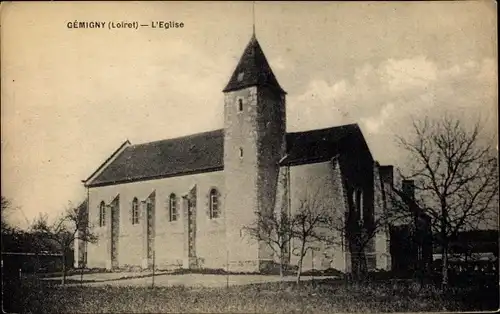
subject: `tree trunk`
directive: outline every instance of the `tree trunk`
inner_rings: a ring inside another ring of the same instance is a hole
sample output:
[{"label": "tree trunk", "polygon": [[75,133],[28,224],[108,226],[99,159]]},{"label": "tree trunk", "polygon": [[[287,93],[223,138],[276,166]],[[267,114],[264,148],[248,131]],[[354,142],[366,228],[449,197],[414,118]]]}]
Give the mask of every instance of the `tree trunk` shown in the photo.
[{"label": "tree trunk", "polygon": [[280,283],[280,289],[283,289],[284,285],[284,274],[285,264],[284,255],[282,254],[281,253],[279,265]]},{"label": "tree trunk", "polygon": [[443,242],[442,251],[443,251],[442,256],[442,290],[445,291],[447,290],[448,284],[448,246],[446,241]]},{"label": "tree trunk", "polygon": [[82,262],[80,276],[81,277],[80,280],[81,284],[83,284],[83,280],[84,266]]},{"label": "tree trunk", "polygon": [[64,285],[65,285],[66,273],[66,259],[65,252],[63,252],[62,257],[62,271],[63,273],[62,280],[61,284]]},{"label": "tree trunk", "polygon": [[284,256],[282,255],[280,259],[279,269],[280,279],[282,282],[284,277],[283,271],[284,261]]},{"label": "tree trunk", "polygon": [[361,250],[360,250],[358,245],[356,244],[354,239],[351,239],[349,245],[349,249],[351,253],[351,264],[352,280],[354,281],[358,281],[361,279],[362,275],[362,265]]},{"label": "tree trunk", "polygon": [[357,254],[355,258],[356,260],[356,266],[355,281],[360,281],[361,277],[361,260],[359,252],[357,252]]},{"label": "tree trunk", "polygon": [[441,202],[441,222],[440,220],[441,225],[441,229],[442,261],[442,278],[441,287],[443,291],[446,291],[448,286],[448,251],[447,226],[447,213],[446,203],[443,199]]},{"label": "tree trunk", "polygon": [[360,249],[359,256],[359,264],[360,270],[359,275],[359,279],[362,280],[366,279],[368,272],[367,258],[365,253],[364,250],[365,249]]},{"label": "tree trunk", "polygon": [[297,272],[297,276],[296,280],[297,286],[300,282],[301,273],[302,269],[303,259],[305,254],[304,253],[304,244],[302,244],[302,247],[300,253],[298,267]]},{"label": "tree trunk", "polygon": [[299,284],[300,282],[301,271],[302,265],[302,257],[300,257],[299,260],[298,266],[296,279],[296,283]]}]

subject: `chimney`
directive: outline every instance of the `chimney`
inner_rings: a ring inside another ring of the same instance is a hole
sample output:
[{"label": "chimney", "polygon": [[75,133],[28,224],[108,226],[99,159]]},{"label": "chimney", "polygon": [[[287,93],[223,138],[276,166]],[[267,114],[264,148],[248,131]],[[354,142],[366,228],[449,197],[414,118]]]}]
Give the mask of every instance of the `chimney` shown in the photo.
[{"label": "chimney", "polygon": [[382,165],[384,166],[379,166],[379,172],[382,182],[391,185],[389,186],[393,186],[394,175],[393,174],[394,170],[392,169],[395,168],[391,165]]},{"label": "chimney", "polygon": [[414,180],[403,180],[402,183],[402,193],[408,197],[409,199],[414,201],[415,199],[415,189]]}]

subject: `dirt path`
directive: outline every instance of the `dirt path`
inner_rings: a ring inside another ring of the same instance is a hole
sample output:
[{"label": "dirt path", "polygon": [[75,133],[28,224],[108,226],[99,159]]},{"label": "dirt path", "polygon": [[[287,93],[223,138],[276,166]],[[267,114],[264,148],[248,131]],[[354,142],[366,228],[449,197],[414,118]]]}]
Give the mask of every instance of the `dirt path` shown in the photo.
[{"label": "dirt path", "polygon": [[[192,274],[182,274],[176,275],[160,274],[155,276],[154,281],[154,286],[175,286],[198,287],[225,287],[227,284],[231,286],[238,285],[244,285],[269,282],[275,282],[280,281],[280,276],[249,275],[229,275],[229,277],[222,275]],[[108,275],[100,278],[96,273],[91,280],[96,280],[96,282],[86,282],[85,285],[92,286],[110,285],[117,286],[150,286],[153,282],[152,276],[138,278],[118,279]],[[295,276],[286,276],[283,281],[295,281]],[[302,277],[302,280],[307,281],[313,279],[309,276]],[[84,280],[88,280],[91,279],[84,276]],[[324,279],[333,277],[320,277]],[[74,279],[79,281],[79,277]],[[104,277],[109,278],[107,281]],[[72,284],[76,285],[80,284]]]}]

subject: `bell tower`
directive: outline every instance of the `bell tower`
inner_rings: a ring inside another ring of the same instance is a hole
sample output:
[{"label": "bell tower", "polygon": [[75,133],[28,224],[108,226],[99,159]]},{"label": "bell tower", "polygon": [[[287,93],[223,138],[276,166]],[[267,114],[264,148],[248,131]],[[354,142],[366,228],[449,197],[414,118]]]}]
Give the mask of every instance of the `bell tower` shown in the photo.
[{"label": "bell tower", "polygon": [[244,227],[253,224],[257,217],[255,213],[273,210],[279,171],[279,161],[283,156],[285,148],[286,120],[285,101],[286,92],[280,86],[268,62],[254,33],[224,90],[224,164],[226,197],[225,202],[226,235],[230,271],[260,271],[272,258],[269,249],[262,243],[250,238],[244,231]]}]

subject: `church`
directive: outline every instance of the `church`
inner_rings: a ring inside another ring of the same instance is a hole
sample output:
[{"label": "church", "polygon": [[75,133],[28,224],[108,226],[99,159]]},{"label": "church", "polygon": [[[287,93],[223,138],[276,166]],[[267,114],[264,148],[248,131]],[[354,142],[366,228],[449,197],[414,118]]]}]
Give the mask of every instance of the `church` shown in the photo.
[{"label": "church", "polygon": [[[293,133],[286,132],[286,92],[278,82],[254,33],[223,90],[224,102],[221,112],[224,116],[223,129],[141,144],[124,143],[92,174],[83,182],[88,192],[88,218],[98,238],[97,243],[79,244],[75,246],[75,256],[85,255],[86,267],[111,269],[138,268],[176,269],[183,268],[224,269],[235,272],[257,272],[277,259],[264,244],[247,236],[243,230],[256,220],[256,212],[286,207],[291,214],[310,196],[325,204],[324,208],[354,215],[359,219],[372,219],[389,207],[388,196],[393,179],[392,166],[380,166],[374,159],[358,125],[353,124]],[[320,269],[332,268],[345,272],[352,266],[348,246],[342,243],[336,246],[319,246],[305,257],[302,267]],[[388,232],[380,231],[372,240],[366,251],[369,269],[389,269],[391,262]],[[290,264],[297,264],[297,257],[290,253]]]}]

